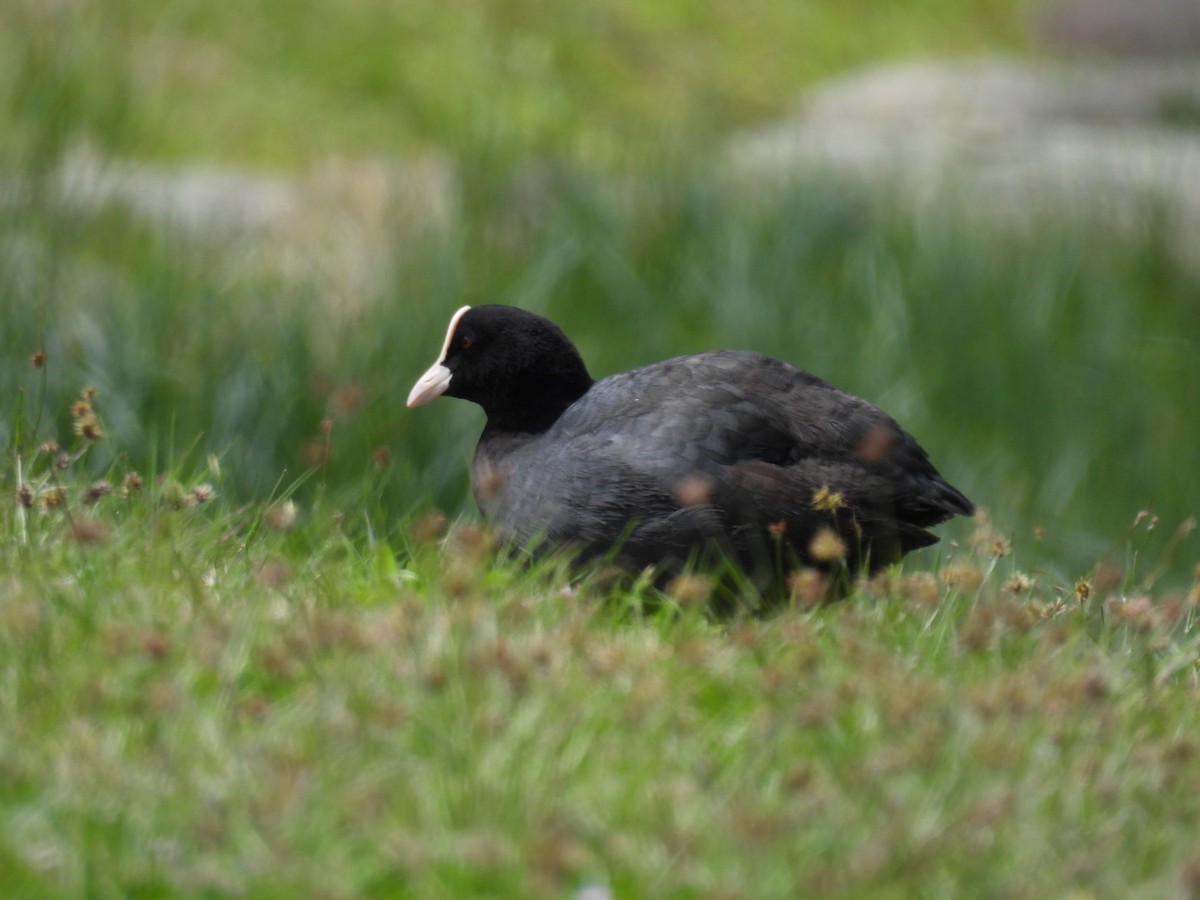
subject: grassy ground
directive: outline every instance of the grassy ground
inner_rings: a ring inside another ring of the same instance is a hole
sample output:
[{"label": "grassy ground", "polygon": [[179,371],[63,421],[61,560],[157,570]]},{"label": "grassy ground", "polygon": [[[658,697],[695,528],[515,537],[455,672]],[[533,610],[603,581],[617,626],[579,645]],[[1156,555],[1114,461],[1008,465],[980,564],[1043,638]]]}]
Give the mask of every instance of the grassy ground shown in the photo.
[{"label": "grassy ground", "polygon": [[[14,83],[0,145],[24,142],[44,153],[46,141],[85,139],[139,157],[295,166],[334,155],[452,147],[456,153],[496,152],[604,162],[635,159],[722,136],[733,126],[769,118],[794,104],[799,88],[850,65],[886,57],[1013,50],[1027,45],[1026,14],[1036,0],[982,0],[968,4],[939,0],[915,0],[894,8],[828,1],[782,5],[765,0],[730,4],[635,0],[598,4],[575,0],[475,0],[447,5],[436,0],[321,0],[299,6],[279,0],[258,0],[232,7],[194,1],[48,4],[17,0],[0,11],[0,77]],[[63,112],[52,135],[43,130],[48,104]]]},{"label": "grassy ground", "polygon": [[[1191,451],[1200,441],[1195,284],[1151,213],[1133,232],[1059,221],[1016,233],[949,209],[920,218],[838,184],[803,184],[762,198],[714,174],[713,157],[731,128],[784,110],[798,88],[827,72],[881,56],[1021,48],[1024,4],[907,3],[903,17],[840,4],[685,5],[321,3],[301,15],[266,4],[8,4],[0,12],[0,446],[0,757],[0,880],[7,896],[567,896],[591,884],[621,897],[1191,895],[1200,886],[1196,540]],[[717,345],[757,349],[795,362],[882,405],[916,433],[951,480],[990,510],[990,521],[949,525],[944,543],[831,607],[798,591],[795,606],[768,618],[716,621],[703,612],[704,581],[683,583],[667,598],[509,565],[470,522],[465,475],[480,416],[449,400],[409,413],[402,397],[436,352],[451,309],[485,300],[516,303],[551,315],[576,338],[595,375]],[[64,206],[52,173],[82,144],[128,158],[302,168],[323,157],[435,151],[452,159],[459,187],[430,228],[408,210],[388,210],[366,231],[335,220],[290,245],[202,241],[113,209]],[[378,251],[365,270],[344,265],[360,238]]]},{"label": "grassy ground", "polygon": [[1106,570],[1080,586],[1030,583],[994,554],[998,537],[983,525],[977,541],[933,574],[922,566],[891,574],[832,607],[791,609],[768,618],[714,622],[699,609],[695,583],[643,614],[644,590],[611,595],[587,583],[568,591],[561,570],[522,571],[494,560],[480,531],[460,525],[441,543],[439,521],[425,518],[387,543],[351,539],[321,514],[296,527],[286,506],[234,509],[188,481],[160,500],[149,486],[127,497],[119,489],[70,515],[30,512],[25,543],[6,537],[0,593],[0,666],[4,727],[0,741],[0,870],[8,896],[566,896],[586,885],[611,887],[614,896],[758,897],[795,895],[1188,896],[1200,878],[1193,834],[1200,821],[1195,615],[1200,593],[1122,599],[1119,573]]},{"label": "grassy ground", "polygon": [[[1200,366],[1194,317],[1195,280],[1173,260],[1151,220],[1142,235],[1112,235],[1089,225],[1016,234],[950,214],[938,221],[916,219],[847,190],[810,184],[751,205],[704,174],[662,174],[631,199],[616,201],[606,180],[576,176],[528,198],[518,176],[492,172],[439,233],[412,236],[403,220],[382,233],[395,249],[368,294],[342,302],[339,282],[287,278],[237,252],[202,247],[107,212],[93,218],[29,207],[4,220],[0,320],[11,355],[0,373],[0,441],[16,450],[70,435],[69,405],[85,384],[99,389],[97,407],[116,439],[98,445],[89,469],[96,475],[119,451],[143,471],[202,466],[208,453],[223,461],[226,492],[253,501],[308,475],[299,498],[308,503],[323,485],[331,502],[353,508],[381,499],[393,524],[431,501],[453,514],[469,508],[465,475],[480,423],[477,409],[449,401],[410,413],[401,406],[408,388],[437,352],[449,313],[463,303],[509,302],[546,313],[567,328],[597,376],[679,353],[724,346],[754,349],[792,361],[879,404],[915,432],[950,479],[988,509],[1029,567],[1069,581],[1108,557],[1141,577],[1165,568],[1177,589],[1189,584],[1196,551],[1171,537],[1196,511],[1186,448],[1200,443]],[[1130,526],[1143,510],[1160,524],[1130,544]],[[49,354],[44,370],[28,364],[38,349]],[[17,445],[17,402],[28,427]],[[0,478],[14,485],[11,464]]]}]

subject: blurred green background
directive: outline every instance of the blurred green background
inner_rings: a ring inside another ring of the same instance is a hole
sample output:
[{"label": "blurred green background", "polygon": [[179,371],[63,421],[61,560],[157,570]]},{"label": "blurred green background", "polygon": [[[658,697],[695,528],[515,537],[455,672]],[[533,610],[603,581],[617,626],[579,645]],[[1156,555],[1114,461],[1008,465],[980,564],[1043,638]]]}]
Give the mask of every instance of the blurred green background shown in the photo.
[{"label": "blurred green background", "polygon": [[[14,489],[13,452],[45,437],[70,438],[69,403],[89,383],[109,437],[89,460],[99,473],[119,454],[146,472],[201,465],[209,453],[220,457],[224,497],[254,502],[310,473],[297,495],[307,503],[318,490],[353,521],[391,530],[424,505],[469,510],[466,473],[481,414],[451,401],[413,412],[402,407],[409,385],[436,355],[449,314],[462,303],[509,302],[549,314],[576,339],[595,376],[713,346],[756,349],[800,365],[884,407],[919,437],[945,474],[984,507],[1014,543],[1020,565],[1073,579],[1107,556],[1186,582],[1197,559],[1194,539],[1174,545],[1171,534],[1199,507],[1194,475],[1200,434],[1200,374],[1196,279],[1170,250],[1169,224],[1152,216],[1119,233],[1087,221],[1010,229],[956,206],[919,211],[835,179],[806,178],[765,191],[749,191],[726,171],[730,138],[792,110],[801,91],[829,76],[878,60],[1002,53],[1032,58],[1028,0],[886,4],[819,2],[430,2],[48,3],[16,1],[0,7],[0,436],[9,453],[0,486]],[[184,183],[202,196],[182,225],[153,206],[169,186]],[[271,213],[269,228],[233,215],[220,198],[254,198]],[[1155,530],[1129,530],[1143,508],[1161,517]],[[46,369],[30,367],[35,350],[48,353]]]}]

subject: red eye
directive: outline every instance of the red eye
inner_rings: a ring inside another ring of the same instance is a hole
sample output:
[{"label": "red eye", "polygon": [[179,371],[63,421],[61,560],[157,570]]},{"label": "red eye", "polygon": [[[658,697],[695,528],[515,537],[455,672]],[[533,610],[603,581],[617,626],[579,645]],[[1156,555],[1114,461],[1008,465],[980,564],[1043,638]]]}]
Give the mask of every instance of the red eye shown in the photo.
[{"label": "red eye", "polygon": [[468,336],[463,336],[460,341],[460,347],[462,350],[466,350],[470,349],[473,345],[473,339]]}]

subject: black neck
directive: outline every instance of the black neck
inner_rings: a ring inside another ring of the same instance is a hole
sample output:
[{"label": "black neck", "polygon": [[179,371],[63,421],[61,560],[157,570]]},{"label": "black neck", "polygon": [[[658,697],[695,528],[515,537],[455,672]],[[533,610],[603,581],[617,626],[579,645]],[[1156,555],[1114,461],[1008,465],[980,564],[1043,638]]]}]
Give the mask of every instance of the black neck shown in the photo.
[{"label": "black neck", "polygon": [[481,403],[488,417],[486,431],[491,432],[524,433],[540,434],[552,427],[565,411],[589,390],[593,382],[580,360],[577,366],[568,367],[565,371],[536,373],[523,378],[517,378],[508,383],[503,394],[489,396]]}]

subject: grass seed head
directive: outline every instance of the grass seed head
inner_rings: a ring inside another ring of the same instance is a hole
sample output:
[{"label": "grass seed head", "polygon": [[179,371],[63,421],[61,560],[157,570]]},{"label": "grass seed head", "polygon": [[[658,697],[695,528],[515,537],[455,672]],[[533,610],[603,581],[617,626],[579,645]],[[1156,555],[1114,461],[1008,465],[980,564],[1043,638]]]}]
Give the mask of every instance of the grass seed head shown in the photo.
[{"label": "grass seed head", "polygon": [[1086,579],[1079,579],[1074,586],[1074,595],[1079,604],[1084,604],[1088,600],[1092,593],[1092,586]]},{"label": "grass seed head", "polygon": [[831,579],[825,574],[814,568],[805,568],[791,574],[788,579],[788,583],[792,600],[797,607],[803,610],[813,609],[824,603],[830,595],[831,589]]},{"label": "grass seed head", "polygon": [[130,471],[124,477],[121,490],[122,496],[127,497],[140,491],[143,486],[143,480],[139,473],[135,471]]},{"label": "grass seed head", "polygon": [[99,545],[107,542],[111,536],[111,530],[105,521],[89,516],[74,516],[70,523],[70,534],[75,541],[82,545]]},{"label": "grass seed head", "polygon": [[263,516],[264,523],[274,531],[285,532],[292,530],[297,523],[299,513],[296,503],[289,499],[280,503],[274,504],[267,509]]},{"label": "grass seed head", "polygon": [[33,492],[28,484],[23,483],[19,485],[16,494],[16,498],[19,505],[27,510],[32,507],[34,498]]},{"label": "grass seed head", "polygon": [[1105,611],[1116,621],[1128,625],[1137,631],[1144,632],[1148,631],[1153,627],[1155,610],[1153,601],[1148,596],[1142,596],[1127,598],[1114,596],[1107,599],[1104,604]]},{"label": "grass seed head", "polygon": [[292,581],[294,574],[292,566],[282,558],[275,557],[266,560],[255,570],[254,577],[257,582],[267,588],[278,589],[284,587]]},{"label": "grass seed head", "polygon": [[45,366],[47,359],[46,353],[42,350],[37,350],[31,355],[30,360],[31,365],[35,368],[40,369]]},{"label": "grass seed head", "polygon": [[838,562],[846,558],[848,552],[846,543],[836,532],[829,528],[822,528],[814,536],[809,545],[809,551],[813,559],[819,562],[828,563]]},{"label": "grass seed head", "polygon": [[1027,592],[1033,587],[1035,583],[1034,579],[1022,572],[1015,572],[1004,585],[1004,590],[1013,594],[1019,594]]},{"label": "grass seed head", "polygon": [[1109,561],[1103,561],[1097,565],[1090,580],[1092,593],[1107,594],[1118,589],[1124,580],[1125,574],[1123,568],[1115,562]]},{"label": "grass seed head", "polygon": [[676,485],[673,492],[676,499],[682,506],[690,507],[708,504],[712,496],[714,485],[709,478],[701,474],[691,474],[681,479]]},{"label": "grass seed head", "polygon": [[714,588],[712,580],[702,575],[694,574],[681,574],[672,579],[666,587],[666,593],[684,607],[700,606],[706,604],[711,596]]},{"label": "grass seed head", "polygon": [[857,447],[857,455],[860,460],[868,464],[881,462],[889,455],[896,440],[896,433],[890,428],[878,425],[868,430]]},{"label": "grass seed head", "polygon": [[507,472],[503,467],[489,464],[480,465],[473,479],[473,489],[479,497],[486,499],[494,498],[502,492],[507,481]]},{"label": "grass seed head", "polygon": [[984,573],[977,565],[967,562],[955,562],[944,567],[940,573],[941,580],[946,586],[963,591],[975,591],[982,585]]},{"label": "grass seed head", "polygon": [[195,504],[193,498],[177,480],[169,479],[162,484],[160,496],[163,503],[171,509],[183,509]]},{"label": "grass seed head", "polygon": [[154,630],[144,634],[142,640],[142,650],[151,658],[160,660],[167,656],[171,649],[171,640],[170,635],[163,631]]},{"label": "grass seed head", "polygon": [[338,387],[329,398],[329,404],[333,416],[342,419],[351,418],[362,406],[365,399],[365,392],[361,385],[354,383],[349,383]]},{"label": "grass seed head", "polygon": [[977,527],[968,540],[978,554],[999,558],[1011,554],[1011,542],[991,525],[985,514],[977,513],[975,517]]},{"label": "grass seed head", "polygon": [[104,438],[104,433],[95,414],[90,411],[86,414],[75,418],[74,427],[74,431],[76,435],[92,442],[98,441]]},{"label": "grass seed head", "polygon": [[900,592],[903,597],[923,607],[929,607],[935,605],[941,597],[941,591],[933,574],[929,572],[920,571],[904,575],[900,582]]},{"label": "grass seed head", "polygon": [[436,543],[446,536],[448,528],[448,521],[446,515],[439,510],[431,510],[418,517],[413,523],[410,530],[413,539],[416,543],[424,545]]},{"label": "grass seed head", "polygon": [[85,492],[83,498],[84,503],[90,505],[97,503],[103,497],[107,495],[111,492],[111,485],[107,480],[101,479],[92,483]]},{"label": "grass seed head", "polygon": [[304,441],[300,448],[300,457],[304,466],[310,468],[318,468],[326,464],[332,456],[327,435],[323,434],[318,436],[311,436]]},{"label": "grass seed head", "polygon": [[814,492],[811,503],[813,509],[832,513],[838,511],[845,505],[843,492],[833,491],[828,485],[823,485]]},{"label": "grass seed head", "polygon": [[44,510],[49,510],[57,508],[64,505],[67,498],[65,489],[56,485],[45,488],[39,493],[37,498],[39,506]]},{"label": "grass seed head", "polygon": [[464,523],[456,528],[449,534],[446,549],[451,556],[462,559],[475,565],[482,564],[492,552],[495,546],[495,541],[490,532],[474,524]]}]

